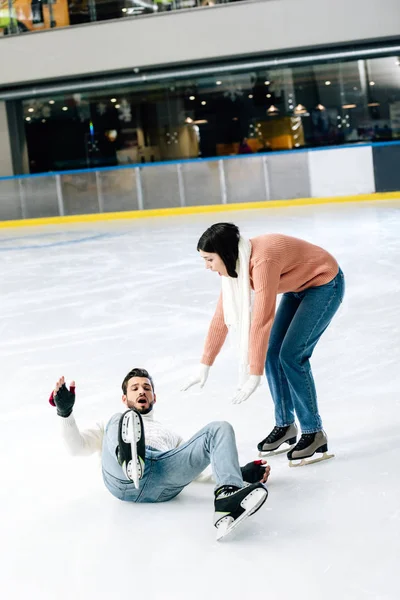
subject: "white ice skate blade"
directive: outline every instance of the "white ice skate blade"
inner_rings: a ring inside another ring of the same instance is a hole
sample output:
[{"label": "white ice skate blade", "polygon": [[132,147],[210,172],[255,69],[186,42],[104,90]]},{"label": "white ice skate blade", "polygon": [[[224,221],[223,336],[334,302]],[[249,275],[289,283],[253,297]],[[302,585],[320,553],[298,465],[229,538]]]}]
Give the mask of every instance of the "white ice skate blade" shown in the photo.
[{"label": "white ice skate blade", "polygon": [[253,514],[263,505],[267,498],[267,490],[261,488],[257,488],[241,501],[241,506],[246,510],[235,520],[230,516],[225,517],[220,520],[217,526],[217,541],[220,541],[233,531],[242,521]]},{"label": "white ice skate blade", "polygon": [[258,455],[261,458],[265,458],[285,453],[288,453],[293,447],[294,449],[295,444],[291,445],[284,449],[280,449],[273,451],[260,451]]},{"label": "white ice skate blade", "polygon": [[132,411],[124,416],[121,433],[123,441],[131,445],[132,460],[128,462],[126,469],[126,473],[129,479],[131,479],[136,489],[139,489],[139,481],[142,475],[142,470],[137,453],[137,443],[141,436],[141,426],[139,416],[133,411]]},{"label": "white ice skate blade", "polygon": [[[300,459],[294,459],[289,461],[289,466],[292,467],[301,467],[307,465],[313,464],[326,460],[336,457],[335,456],[334,454],[328,454],[326,451],[321,457],[317,458],[311,458],[311,460],[307,460],[306,458]],[[294,462],[295,460],[299,460],[301,462]]]}]

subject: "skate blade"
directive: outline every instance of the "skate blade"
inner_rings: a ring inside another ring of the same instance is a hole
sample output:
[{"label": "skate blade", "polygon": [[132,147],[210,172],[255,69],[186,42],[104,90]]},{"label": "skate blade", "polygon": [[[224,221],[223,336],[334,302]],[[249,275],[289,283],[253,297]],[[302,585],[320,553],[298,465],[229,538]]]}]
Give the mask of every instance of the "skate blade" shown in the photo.
[{"label": "skate blade", "polygon": [[233,531],[243,520],[252,515],[259,510],[266,500],[268,495],[267,490],[263,490],[261,488],[254,490],[254,492],[242,501],[241,506],[247,510],[235,520],[231,517],[224,518],[217,527],[217,541],[220,541]]},{"label": "skate blade", "polygon": [[260,451],[258,454],[259,458],[268,458],[268,456],[276,456],[279,454],[287,454],[293,447],[294,449],[295,444],[291,445],[293,446],[289,446],[283,450],[270,450]]},{"label": "skate blade", "polygon": [[[311,458],[311,460],[307,460],[306,458],[300,459],[294,459],[289,461],[289,466],[292,467],[301,467],[307,465],[313,464],[327,460],[335,457],[335,455],[333,454],[328,454],[326,451],[321,457],[317,458]],[[294,460],[299,460],[300,462],[295,463]]]},{"label": "skate blade", "polygon": [[284,449],[280,449],[273,451],[260,451],[258,455],[258,457],[262,458],[266,458],[268,457],[277,455],[287,453],[296,445],[294,444],[292,445],[286,447],[288,448]]},{"label": "skate blade", "polygon": [[132,414],[126,415],[126,420],[123,424],[122,433],[123,440],[131,445],[131,450],[132,458],[129,462],[126,469],[126,473],[129,479],[131,479],[136,489],[139,489],[139,482],[142,476],[142,468],[137,453],[137,443],[141,435],[141,427],[139,418],[132,410]]}]

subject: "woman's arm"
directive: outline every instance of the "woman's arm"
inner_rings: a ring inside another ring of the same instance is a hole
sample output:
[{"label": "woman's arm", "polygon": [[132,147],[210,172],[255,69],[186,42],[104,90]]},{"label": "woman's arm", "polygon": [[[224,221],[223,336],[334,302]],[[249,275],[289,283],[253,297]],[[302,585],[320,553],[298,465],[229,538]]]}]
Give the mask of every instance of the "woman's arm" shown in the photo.
[{"label": "woman's arm", "polygon": [[221,292],[218,300],[217,307],[209,327],[208,334],[206,339],[201,363],[209,366],[213,365],[215,358],[219,353],[225,341],[228,331],[227,327],[224,320],[223,309],[222,292]]}]

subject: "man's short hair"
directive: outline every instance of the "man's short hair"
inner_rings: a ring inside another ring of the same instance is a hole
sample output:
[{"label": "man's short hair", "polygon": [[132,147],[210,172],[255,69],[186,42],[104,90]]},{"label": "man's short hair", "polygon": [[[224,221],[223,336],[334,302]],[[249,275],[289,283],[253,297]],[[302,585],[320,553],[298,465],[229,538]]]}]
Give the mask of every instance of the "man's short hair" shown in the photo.
[{"label": "man's short hair", "polygon": [[153,392],[154,394],[154,385],[152,377],[150,375],[147,370],[140,368],[134,368],[126,375],[122,383],[122,390],[124,394],[125,395],[126,395],[128,382],[132,377],[141,377],[149,379],[150,382],[152,387]]}]

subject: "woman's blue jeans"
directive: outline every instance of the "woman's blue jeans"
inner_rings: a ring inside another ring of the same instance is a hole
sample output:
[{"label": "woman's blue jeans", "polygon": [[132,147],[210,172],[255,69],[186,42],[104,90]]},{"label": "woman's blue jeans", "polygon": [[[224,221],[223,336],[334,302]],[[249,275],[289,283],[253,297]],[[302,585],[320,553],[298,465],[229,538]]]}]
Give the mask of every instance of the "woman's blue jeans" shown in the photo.
[{"label": "woman's blue jeans", "polygon": [[330,282],[324,285],[310,288],[298,293],[292,292],[283,294],[273,324],[270,337],[265,368],[270,390],[274,402],[276,425],[282,427],[292,424],[296,414],[303,433],[313,433],[322,429],[322,422],[318,410],[316,390],[310,364],[310,358],[317,343],[338,309],[343,299],[345,286],[343,273],[340,268],[337,276]]}]

